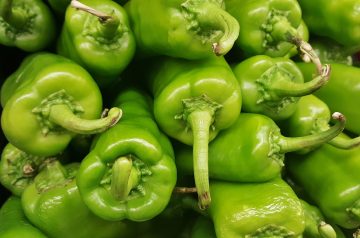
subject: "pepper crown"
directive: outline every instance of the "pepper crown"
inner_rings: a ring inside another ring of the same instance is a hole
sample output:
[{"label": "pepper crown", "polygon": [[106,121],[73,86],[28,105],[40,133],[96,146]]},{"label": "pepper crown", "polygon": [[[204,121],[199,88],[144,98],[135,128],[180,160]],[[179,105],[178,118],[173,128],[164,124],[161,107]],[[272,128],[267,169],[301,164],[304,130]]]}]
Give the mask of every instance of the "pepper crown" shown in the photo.
[{"label": "pepper crown", "polygon": [[219,56],[226,54],[232,47],[237,38],[239,34],[240,28],[239,24],[235,18],[233,17],[218,5],[217,2],[201,1],[192,0],[188,0],[181,4],[182,13],[185,18],[189,22],[188,26],[188,30],[194,32],[197,37],[200,37],[201,41],[205,44],[211,41],[211,46],[214,53]]}]

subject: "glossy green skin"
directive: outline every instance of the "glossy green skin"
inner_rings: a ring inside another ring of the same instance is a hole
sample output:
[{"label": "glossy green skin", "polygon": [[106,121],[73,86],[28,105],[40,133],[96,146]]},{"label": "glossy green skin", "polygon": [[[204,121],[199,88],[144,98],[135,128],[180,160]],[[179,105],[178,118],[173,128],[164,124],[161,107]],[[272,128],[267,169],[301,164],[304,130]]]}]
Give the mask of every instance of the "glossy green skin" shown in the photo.
[{"label": "glossy green skin", "polygon": [[319,208],[308,203],[304,200],[300,200],[301,203],[304,211],[305,219],[305,229],[303,233],[303,237],[312,238],[321,238],[323,237],[319,234],[318,227],[321,221],[325,221],[324,217]]},{"label": "glossy green skin", "polygon": [[357,201],[359,202],[360,196],[360,188],[359,183],[360,179],[359,166],[359,148],[348,150],[337,149],[330,145],[325,144],[320,148],[308,154],[300,156],[293,156],[286,159],[286,167],[299,185],[303,187],[308,196],[314,201],[328,219],[336,224],[349,229],[358,227],[360,224],[360,219],[352,216],[345,210],[350,207]]},{"label": "glossy green skin", "polygon": [[15,196],[10,196],[1,207],[0,212],[0,238],[12,238],[16,237],[31,238],[46,238],[46,236],[37,228],[32,225],[26,217],[23,211],[20,198]]},{"label": "glossy green skin", "polygon": [[[8,46],[16,47],[27,52],[34,52],[46,49],[52,43],[55,38],[56,33],[56,29],[55,20],[49,8],[43,1],[39,0],[13,0],[13,9],[20,9],[24,10],[23,15],[25,16],[26,20],[25,26],[19,28],[11,25],[7,22],[0,16],[0,44]],[[2,3],[0,2],[0,8]],[[1,0],[4,2],[6,0]]]},{"label": "glossy green skin", "polygon": [[[293,235],[288,237],[295,237],[303,232],[305,227],[305,219],[303,209],[299,200],[289,185],[279,178],[264,183],[233,183],[211,180],[210,187],[212,198],[212,202],[208,212],[214,223],[217,238],[242,237],[246,237],[247,234],[250,237],[287,237],[286,232]],[[255,234],[258,229],[264,228],[271,225],[275,228],[282,227],[285,233],[279,233],[273,232],[271,228],[267,230],[272,233],[266,235],[262,231]]]},{"label": "glossy green skin", "polygon": [[74,135],[75,134],[65,130],[58,132],[54,131],[45,135],[41,132],[41,128],[36,116],[32,111],[34,107],[38,106],[44,98],[60,90],[65,89],[66,93],[72,96],[76,102],[80,104],[84,109],[81,117],[87,119],[95,119],[100,117],[102,109],[102,97],[99,88],[91,76],[82,67],[63,57],[49,53],[38,53],[27,56],[16,71],[6,79],[1,88],[1,104],[3,108],[3,112],[1,116],[1,124],[4,134],[9,142],[21,150],[30,154],[42,156],[52,156],[57,154],[64,150]]},{"label": "glossy green skin", "polygon": [[[166,0],[155,0],[151,1],[145,0],[132,0],[125,3],[125,8],[129,16],[131,24],[136,39],[138,54],[143,56],[156,55],[164,55],[188,59],[197,59],[209,57],[214,55],[212,44],[218,41],[224,34],[223,29],[218,29],[219,21],[217,18],[209,19],[204,24],[197,19],[210,12],[201,13],[204,15],[198,16],[192,12],[188,12],[183,4],[194,4],[193,8],[203,9],[203,4],[211,3],[212,6],[218,9],[213,13],[217,15],[221,10],[224,14],[228,14],[223,8],[224,4],[222,0],[210,0],[194,1],[174,0],[170,1]],[[238,30],[238,23],[229,14],[227,18],[231,17],[231,24],[235,24]],[[221,19],[221,21],[227,22],[230,20]],[[232,44],[236,39],[234,38]]]},{"label": "glossy green skin", "polygon": [[182,100],[197,97],[205,94],[214,101],[223,106],[215,113],[213,127],[209,132],[209,140],[215,138],[218,132],[231,126],[236,120],[240,113],[242,102],[240,87],[230,67],[222,57],[213,57],[209,59],[196,61],[190,61],[178,59],[166,59],[160,62],[150,75],[150,88],[154,97],[154,112],[155,118],[160,128],[169,136],[188,145],[192,145],[194,136],[192,130],[187,130],[187,124],[182,120],[173,118],[184,111]]},{"label": "glossy green skin", "polygon": [[294,47],[294,45],[285,41],[276,41],[267,46],[263,46],[266,44],[266,35],[261,26],[267,22],[269,13],[274,9],[287,14],[286,18],[291,26],[296,29],[299,27],[302,21],[301,10],[299,5],[296,0],[261,0],[257,1],[249,0],[225,0],[226,9],[232,16],[236,18],[240,25],[241,30],[238,38],[236,41],[236,45],[242,49],[247,56],[260,55],[264,54],[273,57],[281,57],[287,55]]},{"label": "glossy green skin", "polygon": [[72,0],[49,0],[47,1],[52,9],[59,15],[63,16],[65,14],[66,10],[69,5],[71,1]]},{"label": "glossy green skin", "polygon": [[282,57],[274,58],[264,55],[258,55],[246,59],[232,66],[233,71],[240,85],[243,95],[247,95],[242,98],[242,111],[246,112],[257,113],[266,115],[275,120],[279,120],[287,118],[293,114],[297,107],[297,102],[300,97],[278,97],[269,89],[264,86],[259,84],[258,80],[262,79],[273,67],[277,66],[279,69],[276,74],[274,73],[270,74],[268,84],[270,84],[278,79],[278,73],[282,76],[284,81],[299,83],[300,84],[304,82],[301,72],[293,61]]},{"label": "glossy green skin", "polygon": [[[101,217],[108,220],[120,220],[127,219],[137,221],[143,221],[151,219],[160,213],[164,210],[169,201],[176,182],[176,170],[172,146],[169,140],[158,128],[152,115],[150,99],[139,91],[130,89],[124,91],[119,94],[115,101],[115,105],[118,105],[123,111],[123,116],[121,120],[118,124],[99,135],[96,139],[89,154],[83,159],[77,177],[77,182],[81,195],[85,202],[92,212]],[[150,173],[141,178],[140,184],[143,190],[143,195],[139,192],[138,187],[132,189],[128,196],[125,200],[117,200],[104,184],[100,184],[104,176],[112,168],[107,166],[117,160],[118,157],[132,155],[141,160]]]},{"label": "glossy green skin", "polygon": [[118,4],[110,0],[83,0],[82,3],[106,14],[115,16],[120,22],[115,31],[107,36],[100,30],[102,24],[96,16],[81,10],[78,10],[72,7],[68,7],[65,15],[63,27],[57,45],[57,52],[61,55],[68,57],[81,65],[91,73],[100,86],[106,86],[116,79],[127,66],[133,58],[135,51],[135,41],[129,22],[127,14],[123,8]]},{"label": "glossy green skin", "polygon": [[358,1],[354,0],[343,1],[331,0],[320,0],[316,1],[308,0],[299,0],[298,2],[301,7],[304,19],[309,28],[310,32],[316,35],[320,35],[329,37],[346,46],[360,46],[360,19],[359,15],[360,11],[358,7]]},{"label": "glossy green skin", "polygon": [[[329,80],[325,86],[314,92],[314,95],[327,104],[331,112],[340,112],[346,116],[347,121],[345,127],[348,130],[356,134],[360,134],[360,125],[359,121],[360,117],[360,110],[353,110],[358,108],[358,103],[360,100],[360,69],[356,67],[337,63],[331,63],[331,72]],[[304,75],[304,80],[308,81],[312,79],[312,75],[315,71],[315,67],[311,64],[305,63],[297,63],[297,65]]]},{"label": "glossy green skin", "polygon": [[[223,131],[217,135],[216,139],[209,143],[209,155],[208,159],[209,171],[209,177],[215,179],[237,182],[265,182],[279,176],[282,166],[281,161],[285,155],[282,154],[268,155],[271,150],[271,145],[276,143],[270,140],[270,133],[280,134],[279,129],[273,121],[269,118],[259,114],[241,113],[236,122],[229,128]],[[181,173],[192,174],[193,167],[192,160],[192,151],[190,147],[179,147],[176,151],[176,161],[178,169]]]},{"label": "glossy green skin", "polygon": [[[58,179],[51,170],[49,174],[45,168],[36,178],[34,183],[26,188],[21,198],[22,206],[26,216],[30,222],[40,229],[49,237],[70,237],[77,238],[94,237],[98,238],[129,237],[127,233],[130,225],[124,222],[112,222],[106,221],[93,214],[84,203],[76,185],[75,175],[79,166],[78,162],[64,166],[67,174],[64,179]],[[41,179],[46,179],[46,181],[41,181]]]}]

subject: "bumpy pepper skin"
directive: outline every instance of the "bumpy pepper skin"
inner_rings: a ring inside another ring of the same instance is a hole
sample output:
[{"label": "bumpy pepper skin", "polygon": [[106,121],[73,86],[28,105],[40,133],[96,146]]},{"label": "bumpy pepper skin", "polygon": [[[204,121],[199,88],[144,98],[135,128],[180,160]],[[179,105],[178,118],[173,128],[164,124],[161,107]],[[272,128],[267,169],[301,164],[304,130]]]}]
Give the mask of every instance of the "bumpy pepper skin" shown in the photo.
[{"label": "bumpy pepper skin", "polygon": [[1,117],[1,124],[4,134],[10,143],[26,153],[41,156],[52,156],[57,154],[64,150],[72,138],[76,134],[91,134],[100,132],[115,124],[121,115],[121,109],[111,109],[106,117],[99,119],[102,111],[102,97],[98,86],[91,76],[83,68],[72,61],[61,56],[49,53],[41,53],[43,52],[30,55],[24,60],[16,71],[6,79],[1,89],[1,102],[3,109]]},{"label": "bumpy pepper skin", "polygon": [[115,101],[115,105],[121,106],[124,112],[121,122],[95,138],[91,151],[82,161],[77,178],[77,182],[83,200],[93,213],[107,220],[122,220],[127,219],[135,221],[145,221],[153,218],[164,210],[169,201],[176,182],[176,170],[172,145],[169,140],[158,128],[152,114],[151,100],[141,92],[130,88],[120,93]]},{"label": "bumpy pepper skin", "polygon": [[[347,119],[346,129],[358,135],[360,134],[360,110],[355,110],[359,107],[358,103],[360,100],[360,68],[337,63],[331,63],[331,74],[328,83],[323,87],[315,92],[313,94],[326,103],[332,112],[339,111],[345,115]],[[308,81],[315,72],[315,68],[312,64],[304,63],[297,63],[297,65],[304,75],[304,80]]]},{"label": "bumpy pepper skin", "polygon": [[308,26],[309,29],[312,34],[326,36],[335,40],[345,46],[356,47],[360,47],[360,19],[359,15],[360,11],[358,7],[358,1],[354,0],[343,1],[331,0],[320,0],[316,1],[308,0],[299,0],[298,2],[301,7],[304,20]]},{"label": "bumpy pepper skin", "polygon": [[264,55],[258,55],[245,59],[245,60],[233,65],[232,69],[240,85],[243,95],[244,93],[242,110],[245,112],[264,114],[275,120],[282,120],[291,116],[295,111],[297,107],[297,103],[301,96],[308,95],[322,87],[328,80],[328,76],[329,72],[325,72],[312,80],[308,83],[304,83],[304,79],[301,72],[297,66],[292,60],[281,57],[274,58]]},{"label": "bumpy pepper skin", "polygon": [[120,74],[131,61],[135,52],[135,39],[129,25],[127,14],[123,8],[118,4],[110,0],[82,0],[81,3],[98,11],[103,14],[106,14],[106,20],[83,10],[79,9],[72,5],[67,8],[62,29],[57,46],[57,52],[73,60],[81,65],[88,70],[100,86],[107,86],[113,81],[117,79]]},{"label": "bumpy pepper skin", "polygon": [[240,25],[241,29],[238,39],[236,40],[236,44],[249,56],[263,54],[273,57],[281,57],[286,55],[294,46],[287,38],[287,37],[299,35],[296,29],[300,26],[302,19],[300,7],[296,0],[262,0],[258,1],[246,0],[225,0],[226,9],[230,14],[236,18]]},{"label": "bumpy pepper skin", "polygon": [[214,55],[224,55],[231,49],[239,33],[239,25],[235,18],[225,11],[223,0],[175,0],[171,1],[163,0],[155,0],[151,1],[143,0],[130,0],[125,6],[129,16],[132,28],[136,37],[137,49],[140,55],[165,55],[182,58],[191,59],[196,59],[208,57]]},{"label": "bumpy pepper skin", "polygon": [[304,188],[306,193],[315,203],[329,220],[329,221],[348,229],[359,227],[360,223],[360,188],[359,183],[360,179],[359,166],[359,148],[348,150],[338,149],[330,145],[325,144],[320,148],[308,154],[299,156],[292,155],[286,159],[286,167],[295,181]]},{"label": "bumpy pepper skin", "polygon": [[14,196],[10,196],[1,207],[0,212],[0,238],[13,238],[17,237],[28,238],[46,238],[47,236],[41,232],[38,228],[34,227],[26,217],[23,210],[21,203],[21,198]]},{"label": "bumpy pepper skin", "polygon": [[242,237],[296,237],[302,233],[305,227],[305,219],[303,209],[299,200],[289,185],[279,178],[264,183],[234,183],[212,180],[210,185],[213,201],[209,209],[210,216],[214,223],[217,238]]},{"label": "bumpy pepper skin", "polygon": [[43,50],[50,46],[55,38],[56,30],[55,20],[48,6],[42,0],[0,0],[0,44],[9,46],[13,46],[28,52],[33,52]]},{"label": "bumpy pepper skin", "polygon": [[28,154],[20,150],[11,144],[9,142],[4,148],[1,153],[0,168],[0,183],[10,191],[11,191],[13,195],[20,196],[24,190],[28,185],[32,183],[35,177],[40,171],[45,160],[50,159],[61,159],[66,157],[65,153],[61,156],[56,156],[49,158],[40,156],[36,156]]},{"label": "bumpy pepper skin", "polygon": [[[265,182],[279,176],[284,164],[283,163],[285,153],[324,143],[334,137],[342,131],[344,122],[333,128],[326,133],[301,137],[285,137],[280,134],[280,130],[273,120],[261,114],[241,113],[236,122],[229,128],[219,133],[216,138],[209,145],[209,174],[210,178],[235,182]],[[176,149],[176,162],[178,170],[183,173],[187,174],[192,172],[192,162],[191,149],[178,146]]]},{"label": "bumpy pepper skin", "polygon": [[79,167],[79,163],[73,163],[63,166],[57,161],[51,161],[46,166],[36,177],[34,183],[26,188],[21,198],[22,207],[26,216],[30,222],[40,229],[49,237],[57,238],[64,237],[82,238],[89,237],[104,238],[119,237],[121,238],[132,237],[127,233],[133,231],[130,228],[131,224],[126,222],[112,222],[106,221],[93,214],[84,203],[76,185],[76,176]]},{"label": "bumpy pepper skin", "polygon": [[240,113],[242,100],[240,87],[231,69],[224,58],[214,56],[208,59],[195,61],[191,61],[180,59],[173,59],[166,58],[155,63],[148,77],[151,91],[154,98],[154,112],[155,118],[161,129],[169,136],[185,144],[193,146],[194,162],[194,173],[195,181],[198,192],[200,206],[206,207],[211,199],[208,193],[208,176],[207,171],[208,143],[215,138],[218,132],[231,126],[236,120]]}]

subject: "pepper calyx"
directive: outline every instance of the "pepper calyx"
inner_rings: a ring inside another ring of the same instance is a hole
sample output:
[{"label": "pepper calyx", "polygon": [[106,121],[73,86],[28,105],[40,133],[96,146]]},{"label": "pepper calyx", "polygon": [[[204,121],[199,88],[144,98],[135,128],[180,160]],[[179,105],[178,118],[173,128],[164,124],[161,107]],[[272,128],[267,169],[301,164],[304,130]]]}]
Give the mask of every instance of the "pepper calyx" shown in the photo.
[{"label": "pepper calyx", "polygon": [[243,237],[248,238],[252,238],[271,237],[292,237],[296,234],[293,232],[288,230],[287,228],[280,226],[272,224],[270,224],[263,227],[258,228],[256,231],[251,234],[248,234]]}]

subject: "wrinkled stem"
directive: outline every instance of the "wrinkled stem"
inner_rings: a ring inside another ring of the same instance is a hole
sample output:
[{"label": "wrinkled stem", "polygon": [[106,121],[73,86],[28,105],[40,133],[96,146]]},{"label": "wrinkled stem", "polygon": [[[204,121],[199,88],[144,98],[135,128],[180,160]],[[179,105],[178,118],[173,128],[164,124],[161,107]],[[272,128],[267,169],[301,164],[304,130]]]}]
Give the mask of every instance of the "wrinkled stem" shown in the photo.
[{"label": "wrinkled stem", "polygon": [[89,13],[93,15],[98,17],[100,21],[101,22],[105,22],[112,18],[113,17],[109,15],[97,10],[86,5],[76,0],[72,0],[71,2],[71,6],[76,9],[84,11]]},{"label": "wrinkled stem", "polygon": [[208,111],[194,111],[189,115],[187,120],[192,130],[194,139],[193,146],[193,155],[194,173],[195,183],[198,195],[200,209],[206,209],[210,205],[211,201],[209,185],[208,164],[208,153],[209,133],[210,127],[213,121],[213,115]]},{"label": "wrinkled stem", "polygon": [[328,143],[337,148],[342,149],[351,149],[356,147],[360,145],[360,136],[353,138],[346,138],[338,136],[336,137],[330,141]]},{"label": "wrinkled stem", "polygon": [[139,181],[137,169],[133,167],[133,163],[131,158],[125,157],[119,157],[115,162],[112,167],[111,186],[111,192],[115,199],[120,200],[118,201],[126,200],[126,199],[133,188],[137,185]]},{"label": "wrinkled stem", "polygon": [[75,115],[70,108],[66,105],[60,104],[52,105],[51,108],[49,118],[50,121],[72,132],[80,134],[94,134],[102,132],[115,125],[120,119],[122,115],[122,110],[115,107],[110,109],[106,117],[98,119],[92,120],[83,119]]},{"label": "wrinkled stem", "polygon": [[313,79],[312,80],[305,83],[296,83],[292,81],[286,80],[287,81],[281,80],[274,80],[273,84],[269,86],[271,87],[270,88],[276,95],[284,97],[285,96],[289,96],[298,97],[308,95],[319,89],[321,87],[327,83],[330,75],[331,69],[330,65],[326,64],[322,67],[321,74],[317,76]]},{"label": "wrinkled stem", "polygon": [[219,56],[226,54],[232,48],[234,43],[238,37],[240,29],[239,24],[235,18],[223,9],[217,5],[213,3],[204,2],[200,5],[193,6],[193,3],[189,3],[192,1],[188,1],[184,3],[181,6],[191,12],[195,13],[197,21],[202,28],[208,28],[214,31],[220,31],[221,35],[220,39],[212,44],[212,48],[215,54]]},{"label": "wrinkled stem", "polygon": [[196,193],[197,191],[196,187],[175,187],[173,191],[173,193]]},{"label": "wrinkled stem", "polygon": [[20,8],[13,8],[13,0],[3,0],[1,5],[0,6],[0,17],[9,24],[15,28],[22,28],[25,24],[27,20],[27,18],[26,14],[24,10]]},{"label": "wrinkled stem", "polygon": [[318,227],[318,231],[322,238],[335,238],[337,237],[336,232],[333,227],[329,224],[328,224],[323,221],[321,222],[320,223]]},{"label": "wrinkled stem", "polygon": [[282,137],[279,142],[280,148],[281,153],[291,152],[303,149],[321,145],[333,139],[343,131],[345,127],[346,120],[345,116],[338,112],[334,112],[332,116],[333,119],[337,120],[337,123],[326,131],[319,132],[319,133],[301,137]]}]

